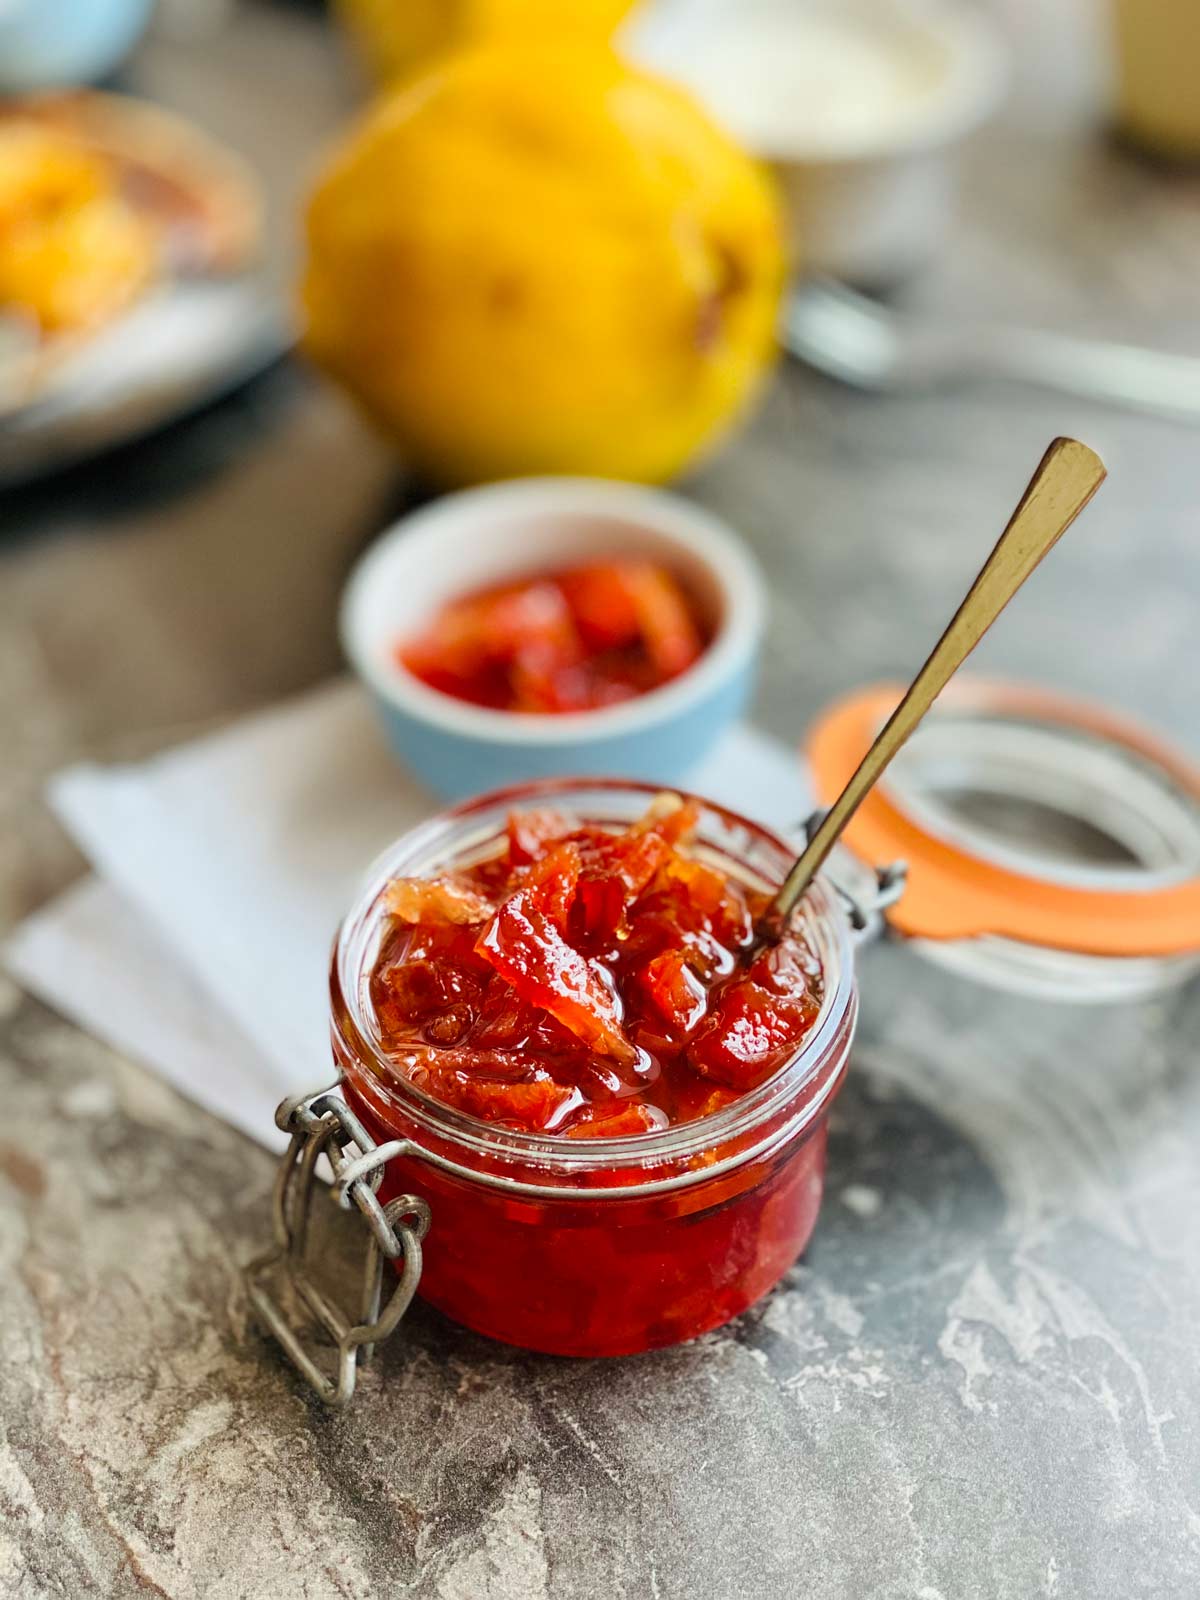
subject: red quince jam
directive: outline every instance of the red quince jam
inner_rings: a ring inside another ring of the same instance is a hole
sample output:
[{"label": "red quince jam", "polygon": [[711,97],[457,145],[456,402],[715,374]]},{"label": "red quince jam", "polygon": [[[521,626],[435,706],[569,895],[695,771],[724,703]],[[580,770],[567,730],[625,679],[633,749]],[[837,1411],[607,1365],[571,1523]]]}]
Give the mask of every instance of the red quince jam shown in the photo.
[{"label": "red quince jam", "polygon": [[513,812],[502,852],[438,879],[394,879],[384,894],[390,924],[368,984],[381,1045],[398,1070],[428,1095],[473,1116],[520,1130],[583,1139],[637,1134],[707,1116],[763,1082],[793,1055],[817,1019],[821,998],[820,962],[796,933],[745,958],[766,900],[689,851],[698,807],[663,795],[642,819],[620,834],[576,824],[550,811]]},{"label": "red quince jam", "polygon": [[431,687],[456,698],[493,709],[527,713],[563,713],[603,708],[648,692],[674,679],[698,658],[708,642],[706,627],[678,580],[666,568],[645,560],[616,560],[543,573],[520,582],[483,589],[444,606],[420,635],[401,642],[395,650],[397,662]]}]

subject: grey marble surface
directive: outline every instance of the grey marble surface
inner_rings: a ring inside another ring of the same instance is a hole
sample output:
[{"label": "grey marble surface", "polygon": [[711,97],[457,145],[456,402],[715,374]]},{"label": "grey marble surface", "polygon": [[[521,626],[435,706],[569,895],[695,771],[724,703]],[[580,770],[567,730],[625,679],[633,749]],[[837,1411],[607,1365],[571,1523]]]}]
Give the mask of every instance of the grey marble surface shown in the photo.
[{"label": "grey marble surface", "polygon": [[[441,1600],[765,1600],[810,1595],[862,1600],[1091,1600],[1200,1593],[1200,1163],[1199,993],[1097,1011],[1003,997],[959,983],[891,944],[865,953],[861,1042],[834,1117],[827,1202],[811,1250],[780,1290],[737,1323],[688,1347],[633,1360],[585,1364],[531,1357],[472,1337],[418,1306],[344,1417],[322,1414],[252,1329],[230,1267],[262,1240],[272,1164],[265,1154],[0,981],[0,1595],[312,1598],[411,1594]],[[1147,717],[1200,755],[1195,683],[1200,584],[1200,433],[1012,389],[875,400],[788,370],[750,433],[686,486],[741,527],[771,575],[774,612],[759,718],[790,738],[835,692],[915,665],[1050,436],[1073,430],[1104,451],[1113,474],[1100,499],[985,646],[981,666],[1088,692]],[[39,803],[44,776],[67,759],[125,757],[161,747],[323,677],[336,665],[331,606],[348,563],[401,495],[387,454],[312,380],[285,369],[202,419],[0,508],[0,917],[7,924],[77,874],[81,864]],[[930,296],[1064,320],[1147,325],[1200,349],[1194,185],[1139,169],[1081,132],[1009,126],[976,149],[965,224]],[[305,13],[247,10],[230,39],[155,48],[141,70],[202,104],[205,71],[256,70],[279,46],[324,116],[326,50]],[[300,163],[296,116],[281,136]]]}]

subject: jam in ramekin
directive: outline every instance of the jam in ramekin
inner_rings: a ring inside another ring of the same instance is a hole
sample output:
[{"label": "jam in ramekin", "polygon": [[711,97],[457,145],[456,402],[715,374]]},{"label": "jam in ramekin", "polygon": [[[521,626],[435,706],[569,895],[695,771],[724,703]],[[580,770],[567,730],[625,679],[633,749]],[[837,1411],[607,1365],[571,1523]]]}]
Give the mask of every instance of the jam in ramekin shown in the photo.
[{"label": "jam in ramekin", "polygon": [[546,571],[467,594],[442,606],[418,633],[396,643],[395,660],[425,684],[455,698],[495,710],[541,714],[595,710],[620,703],[668,683],[696,661],[708,643],[711,629],[683,583],[665,566],[645,559],[617,558]]}]

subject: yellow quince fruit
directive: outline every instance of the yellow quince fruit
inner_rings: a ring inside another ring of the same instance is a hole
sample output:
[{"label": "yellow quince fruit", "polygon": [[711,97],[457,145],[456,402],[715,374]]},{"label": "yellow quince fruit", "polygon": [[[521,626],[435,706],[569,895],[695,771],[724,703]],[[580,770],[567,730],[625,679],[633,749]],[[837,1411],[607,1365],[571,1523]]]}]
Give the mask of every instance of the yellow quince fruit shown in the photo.
[{"label": "yellow quince fruit", "polygon": [[394,82],[444,54],[485,43],[510,41],[520,38],[536,41],[551,36],[607,40],[630,9],[635,0],[337,0],[337,9],[370,69],[381,82]]},{"label": "yellow quince fruit", "polygon": [[448,484],[535,473],[583,473],[653,481],[673,477],[724,432],[756,393],[771,361],[784,266],[779,209],[770,180],[683,91],[624,63],[607,48],[555,46],[463,53],[379,103],[349,137],[318,182],[307,216],[308,255],[302,290],[308,352],[349,390],[427,476]]}]

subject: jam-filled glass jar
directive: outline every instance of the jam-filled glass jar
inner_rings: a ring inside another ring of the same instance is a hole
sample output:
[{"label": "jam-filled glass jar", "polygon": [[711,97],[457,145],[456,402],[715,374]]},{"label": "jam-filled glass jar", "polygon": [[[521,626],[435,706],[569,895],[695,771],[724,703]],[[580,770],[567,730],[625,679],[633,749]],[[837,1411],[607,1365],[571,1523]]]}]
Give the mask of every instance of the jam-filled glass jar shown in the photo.
[{"label": "jam-filled glass jar", "polygon": [[[487,1123],[428,1096],[388,1060],[373,1016],[369,980],[388,926],[384,892],[395,878],[425,878],[471,866],[500,849],[512,810],[549,805],[593,826],[620,831],[645,812],[655,790],[633,783],[564,780],[539,783],[490,795],[443,813],[403,837],[376,862],[337,939],[332,968],[332,1040],[345,1100],[375,1144],[392,1147],[376,1192],[380,1207],[412,1195],[429,1207],[419,1292],[431,1304],[477,1332],[534,1350],[577,1356],[623,1355],[687,1340],[738,1315],[770,1289],[807,1246],[822,1198],[828,1111],[846,1070],[858,1010],[847,915],[836,893],[822,880],[805,899],[799,926],[822,971],[820,1012],[798,1048],[768,1079],[709,1116],[624,1137],[580,1140]],[[691,852],[751,890],[770,892],[779,885],[796,852],[782,838],[716,805],[703,801]]]}]

